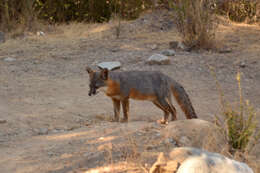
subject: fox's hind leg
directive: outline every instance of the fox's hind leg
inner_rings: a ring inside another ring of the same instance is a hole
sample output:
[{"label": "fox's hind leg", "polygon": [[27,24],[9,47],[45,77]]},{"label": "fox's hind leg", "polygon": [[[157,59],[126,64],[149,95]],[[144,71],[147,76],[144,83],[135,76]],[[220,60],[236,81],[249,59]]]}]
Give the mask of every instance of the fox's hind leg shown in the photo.
[{"label": "fox's hind leg", "polygon": [[176,113],[177,115],[176,109],[173,105],[172,103],[171,96],[169,96],[169,98],[168,96],[166,100],[169,106],[169,110],[171,114],[171,121],[173,121],[177,120],[177,118]]},{"label": "fox's hind leg", "polygon": [[[168,122],[169,113],[169,109],[167,105],[163,105],[158,101],[153,101],[154,104],[164,112],[164,118],[161,120],[160,121],[161,124],[167,124]],[[166,101],[165,103],[167,103]]]},{"label": "fox's hind leg", "polygon": [[114,119],[113,120],[117,122],[119,121],[120,109],[120,100],[114,99],[112,99],[113,103],[114,111]]},{"label": "fox's hind leg", "polygon": [[124,115],[123,122],[127,122],[128,121],[129,111],[129,98],[127,98],[122,101],[123,113]]}]

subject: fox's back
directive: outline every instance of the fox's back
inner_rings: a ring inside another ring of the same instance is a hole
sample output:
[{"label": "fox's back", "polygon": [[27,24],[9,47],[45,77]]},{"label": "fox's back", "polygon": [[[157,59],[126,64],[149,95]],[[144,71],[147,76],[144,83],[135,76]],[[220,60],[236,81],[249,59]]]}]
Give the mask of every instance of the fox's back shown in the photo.
[{"label": "fox's back", "polygon": [[120,90],[123,94],[128,95],[131,89],[134,89],[141,93],[149,95],[149,94],[162,95],[167,95],[169,92],[169,83],[171,79],[167,76],[160,72],[156,71],[127,71],[123,72],[110,72],[109,77],[110,79],[115,81],[115,82],[119,83],[120,87]]}]

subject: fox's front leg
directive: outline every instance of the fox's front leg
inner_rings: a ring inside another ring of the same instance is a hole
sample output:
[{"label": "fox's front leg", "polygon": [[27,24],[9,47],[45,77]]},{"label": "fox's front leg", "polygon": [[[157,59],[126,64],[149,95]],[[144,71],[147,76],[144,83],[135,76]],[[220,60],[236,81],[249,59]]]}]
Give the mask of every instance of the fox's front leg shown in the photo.
[{"label": "fox's front leg", "polygon": [[120,108],[120,100],[114,99],[112,99],[113,103],[114,111],[114,121],[119,122]]},{"label": "fox's front leg", "polygon": [[124,115],[123,122],[128,122],[129,110],[129,98],[127,98],[122,101],[123,113]]}]

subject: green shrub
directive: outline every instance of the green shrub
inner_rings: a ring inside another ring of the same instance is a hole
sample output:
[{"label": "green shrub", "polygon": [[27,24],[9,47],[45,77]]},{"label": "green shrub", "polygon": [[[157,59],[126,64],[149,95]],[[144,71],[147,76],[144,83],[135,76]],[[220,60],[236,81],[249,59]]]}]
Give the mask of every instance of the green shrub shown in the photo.
[{"label": "green shrub", "polygon": [[217,120],[217,124],[224,129],[225,135],[226,135],[230,145],[230,151],[233,155],[237,151],[244,152],[250,152],[259,141],[260,137],[260,133],[258,127],[259,123],[256,119],[256,112],[253,107],[250,105],[248,100],[244,101],[242,94],[240,75],[239,71],[237,76],[239,95],[240,97],[238,106],[232,107],[230,103],[225,100],[223,92],[220,85],[217,80],[216,76],[211,67],[211,71],[216,80],[216,83],[221,96],[220,98],[222,107],[222,117],[216,116]]}]

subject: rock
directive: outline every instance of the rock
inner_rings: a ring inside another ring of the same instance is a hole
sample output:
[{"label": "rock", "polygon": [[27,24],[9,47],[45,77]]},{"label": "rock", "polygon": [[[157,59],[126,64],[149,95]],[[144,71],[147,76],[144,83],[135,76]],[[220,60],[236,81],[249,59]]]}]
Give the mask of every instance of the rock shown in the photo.
[{"label": "rock", "polygon": [[241,63],[240,61],[239,67],[244,68],[246,67],[246,64],[243,60]]},{"label": "rock", "polygon": [[166,138],[164,141],[165,144],[171,144],[176,145],[177,144],[175,140],[174,142],[174,139],[170,138]]},{"label": "rock", "polygon": [[45,36],[45,33],[42,31],[37,31],[36,35],[37,33],[37,36]]},{"label": "rock", "polygon": [[178,47],[178,41],[172,41],[170,42],[169,43],[169,47],[172,49],[177,49]]},{"label": "rock", "polygon": [[40,128],[37,130],[37,134],[40,135],[44,135],[48,134],[48,128]]},{"label": "rock", "polygon": [[10,57],[6,57],[8,58],[4,58],[4,61],[9,62],[17,61],[15,60],[17,59]]},{"label": "rock", "polygon": [[158,45],[154,44],[149,47],[153,50],[154,50],[158,48]]},{"label": "rock", "polygon": [[169,50],[165,50],[160,53],[164,55],[167,56],[175,56],[175,51],[173,50],[167,49]]},{"label": "rock", "polygon": [[227,48],[225,49],[218,50],[220,51],[218,52],[224,54],[227,53],[231,53],[233,51],[231,49]]},{"label": "rock", "polygon": [[185,45],[181,42],[177,41],[173,41],[169,42],[169,48],[172,49],[177,49],[186,50],[187,49]]},{"label": "rock", "polygon": [[0,30],[0,44],[5,42],[5,36],[4,32],[1,32]]},{"label": "rock", "polygon": [[100,63],[97,65],[100,69],[104,69],[107,68],[109,70],[113,70],[117,69],[121,67],[121,63],[118,61],[112,61],[110,62],[104,62]]},{"label": "rock", "polygon": [[195,148],[183,147],[173,149],[170,153],[169,158],[165,158],[165,157],[161,152],[157,160],[153,165],[149,172],[150,173],[170,173],[174,172],[179,173],[187,173],[191,172],[202,173],[209,173],[207,172],[214,173],[253,173],[252,169],[244,163],[233,160],[226,157],[217,153],[213,153],[203,150]]},{"label": "rock", "polygon": [[8,123],[7,122],[7,120],[1,119],[0,120],[0,124]]},{"label": "rock", "polygon": [[166,128],[161,131],[162,135],[166,138],[171,138],[175,140],[178,146],[184,147],[191,147],[204,148],[212,152],[222,152],[226,151],[224,146],[228,146],[228,142],[219,128],[214,124],[204,120],[196,119],[189,119],[187,120],[182,120],[174,121],[169,123]]},{"label": "rock", "polygon": [[182,50],[186,50],[187,49],[185,45],[181,42],[180,43],[179,41],[178,46],[177,48]]},{"label": "rock", "polygon": [[111,52],[117,52],[121,49],[117,48],[113,48],[112,47]]},{"label": "rock", "polygon": [[146,62],[147,64],[151,65],[155,64],[164,65],[170,64],[170,60],[169,57],[168,57],[164,55],[159,54],[155,54],[151,56],[150,56]]}]

